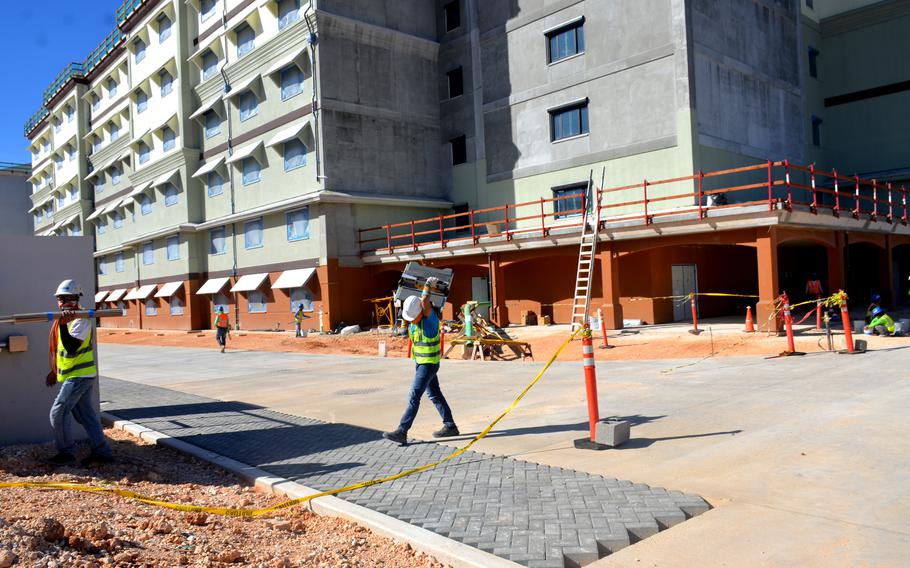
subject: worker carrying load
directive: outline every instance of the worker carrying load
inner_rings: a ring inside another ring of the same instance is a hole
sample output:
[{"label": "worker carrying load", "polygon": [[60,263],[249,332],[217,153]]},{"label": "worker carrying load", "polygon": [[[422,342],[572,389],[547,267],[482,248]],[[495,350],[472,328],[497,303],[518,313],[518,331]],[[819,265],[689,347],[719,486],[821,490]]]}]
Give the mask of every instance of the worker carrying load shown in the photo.
[{"label": "worker carrying load", "polygon": [[895,335],[895,324],[892,318],[879,306],[877,306],[871,311],[872,319],[868,326],[864,326],[864,333],[868,335],[878,335],[882,336],[889,335]]}]

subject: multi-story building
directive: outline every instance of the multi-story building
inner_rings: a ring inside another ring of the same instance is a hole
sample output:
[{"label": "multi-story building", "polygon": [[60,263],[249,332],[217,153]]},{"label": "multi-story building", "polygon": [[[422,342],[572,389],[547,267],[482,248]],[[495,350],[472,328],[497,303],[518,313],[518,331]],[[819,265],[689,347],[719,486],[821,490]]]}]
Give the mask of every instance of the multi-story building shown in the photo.
[{"label": "multi-story building", "polygon": [[[414,259],[457,268],[452,300],[490,299],[500,324],[528,308],[566,322],[571,315],[577,256],[577,227],[590,174],[604,172],[603,231],[594,301],[617,327],[626,313],[650,322],[685,318],[670,300],[632,300],[699,290],[733,291],[761,296],[760,306],[813,270],[822,274],[828,287],[843,286],[854,265],[870,257],[857,247],[877,247],[875,269],[852,281],[854,288],[895,293],[895,272],[910,268],[901,250],[908,231],[895,215],[870,223],[862,219],[887,198],[900,202],[899,183],[907,178],[907,90],[900,54],[909,41],[898,31],[910,21],[908,0],[812,2],[758,0],[730,3],[676,0],[605,0],[481,2],[477,0],[127,0],[118,12],[118,29],[82,64],[71,64],[46,92],[43,109],[25,126],[33,154],[33,210],[36,233],[95,233],[99,300],[123,303],[129,315],[105,325],[188,328],[208,327],[211,310],[224,305],[244,328],[288,327],[294,306],[326,314],[325,324],[366,319],[366,297],[385,295],[395,284],[403,261]],[[834,168],[878,180],[850,201],[832,189]],[[700,307],[706,315],[739,309],[733,300],[705,300]],[[767,163],[768,167],[703,178],[696,173]],[[811,162],[819,169],[817,184],[798,165]],[[729,204],[707,200],[705,190],[724,195]],[[851,206],[859,218],[830,215]],[[811,192],[809,212],[799,208]]]}]

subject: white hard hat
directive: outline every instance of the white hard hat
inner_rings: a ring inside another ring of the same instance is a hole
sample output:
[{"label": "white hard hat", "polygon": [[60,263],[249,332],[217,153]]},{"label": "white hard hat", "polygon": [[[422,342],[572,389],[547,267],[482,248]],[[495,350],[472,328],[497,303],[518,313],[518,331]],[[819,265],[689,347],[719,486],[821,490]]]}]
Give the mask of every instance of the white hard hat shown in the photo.
[{"label": "white hard hat", "polygon": [[68,295],[83,296],[83,290],[75,280],[70,279],[66,279],[59,284],[54,295],[58,296]]},{"label": "white hard hat", "polygon": [[417,296],[410,296],[405,301],[402,308],[402,318],[410,322],[415,320],[421,314],[423,309],[421,301]]}]

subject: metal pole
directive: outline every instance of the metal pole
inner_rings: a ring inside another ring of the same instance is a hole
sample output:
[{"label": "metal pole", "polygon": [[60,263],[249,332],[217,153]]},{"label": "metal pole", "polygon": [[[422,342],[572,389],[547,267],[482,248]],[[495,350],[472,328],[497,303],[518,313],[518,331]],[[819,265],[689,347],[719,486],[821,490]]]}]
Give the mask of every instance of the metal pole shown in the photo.
[{"label": "metal pole", "polygon": [[698,198],[699,220],[704,219],[704,215],[702,202],[703,196],[703,180],[704,174],[701,168],[698,172],[698,179],[697,183],[698,191]]},{"label": "metal pole", "polygon": [[773,164],[771,160],[768,160],[767,165],[767,179],[768,199],[769,211],[773,211],[773,171],[772,173]]},{"label": "metal pole", "polygon": [[834,181],[835,203],[834,208],[834,212],[833,210],[835,216],[839,216],[840,203],[839,200],[839,188],[838,177],[836,169],[834,171],[833,169]]},{"label": "metal pole", "polygon": [[647,191],[648,183],[646,179],[643,182],[643,191],[644,213],[644,219],[645,225],[649,225],[648,216],[648,198]]},{"label": "metal pole", "polygon": [[[48,322],[61,318],[65,313],[60,311],[46,312],[15,314],[0,316],[0,324],[18,324]],[[127,314],[123,309],[113,308],[93,310],[73,310],[71,315],[81,318],[87,318],[92,319],[96,317],[121,317]]]},{"label": "metal pole", "polygon": [[817,213],[817,193],[815,171],[815,165],[814,163],[810,165],[811,182],[812,192],[812,204],[811,208],[813,213]]}]

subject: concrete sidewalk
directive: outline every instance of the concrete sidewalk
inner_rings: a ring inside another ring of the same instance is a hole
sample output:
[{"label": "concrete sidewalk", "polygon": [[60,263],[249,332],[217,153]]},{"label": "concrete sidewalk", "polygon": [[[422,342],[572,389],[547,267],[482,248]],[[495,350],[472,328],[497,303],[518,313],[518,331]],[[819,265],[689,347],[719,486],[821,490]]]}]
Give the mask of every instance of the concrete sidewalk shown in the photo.
[{"label": "concrete sidewalk", "polygon": [[[715,509],[596,562],[606,566],[905,566],[910,553],[910,486],[905,479],[910,463],[910,446],[903,437],[910,409],[910,388],[905,374],[910,351],[902,348],[853,356],[822,354],[787,359],[733,358],[711,359],[686,367],[691,361],[655,361],[598,363],[601,415],[624,417],[633,423],[632,440],[621,449],[595,453],[575,450],[571,442],[587,431],[581,363],[558,363],[492,435],[474,448],[482,452],[702,495]],[[215,399],[240,401],[287,414],[381,430],[393,428],[400,416],[413,368],[406,360],[251,352],[218,353],[210,350],[101,345],[101,358],[103,375]],[[534,376],[541,363],[445,361],[440,379],[462,432],[475,432],[486,426]],[[432,405],[425,404],[411,434],[426,440],[439,423]]]}]

